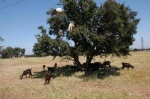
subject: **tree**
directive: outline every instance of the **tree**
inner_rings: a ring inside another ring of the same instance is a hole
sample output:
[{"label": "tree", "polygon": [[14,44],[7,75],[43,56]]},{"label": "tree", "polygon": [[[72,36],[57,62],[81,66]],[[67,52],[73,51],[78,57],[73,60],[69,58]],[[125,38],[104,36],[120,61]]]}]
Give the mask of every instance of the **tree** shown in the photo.
[{"label": "tree", "polygon": [[39,56],[48,55],[50,50],[50,45],[51,47],[50,43],[51,39],[48,35],[47,33],[46,35],[46,28],[45,30],[43,26],[40,26],[37,28],[41,30],[41,36],[40,34],[36,35],[36,40],[37,38],[38,43],[35,43],[33,47],[33,51],[36,56]]},{"label": "tree", "polygon": [[14,50],[14,54],[13,55],[17,58],[22,56],[25,55],[25,49],[23,48],[15,47]]},{"label": "tree", "polygon": [[69,47],[65,47],[64,43],[65,44],[68,44],[63,41],[61,42],[61,46],[59,45],[60,43],[57,39],[53,39],[53,41],[51,37],[49,37],[49,36],[46,32],[46,28],[45,30],[43,26],[40,26],[37,28],[41,30],[41,36],[40,34],[36,35],[37,43],[35,43],[33,47],[33,51],[36,56],[43,56],[52,55],[56,57],[57,55],[59,56],[63,56],[62,52],[63,53],[68,49],[65,49]]},{"label": "tree", "polygon": [[3,41],[4,40],[1,36],[0,39],[0,41]]},{"label": "tree", "polygon": [[[1,36],[0,38],[0,42],[4,41],[4,40]],[[0,46],[0,50],[1,50],[3,46]]]},{"label": "tree", "polygon": [[[54,35],[58,38],[56,39],[51,39],[51,41],[50,45],[54,45],[49,48],[50,53],[46,53],[54,56],[67,56],[68,59],[72,59],[78,66],[81,66],[81,63],[78,56],[83,55],[86,57],[86,62],[84,62],[88,65],[92,60],[95,56],[102,56],[115,55],[119,57],[129,55],[129,46],[133,44],[134,39],[133,35],[137,32],[136,30],[140,19],[136,18],[137,12],[133,11],[128,7],[125,6],[125,4],[120,4],[113,0],[108,0],[103,4],[99,7],[98,7],[94,1],[95,0],[61,0],[61,3],[63,7],[64,11],[61,13],[53,13],[55,9],[52,9],[46,13],[51,16],[48,18],[47,22],[50,26],[49,31],[50,36]],[[73,22],[75,26],[72,30],[68,30],[68,26],[70,22]],[[74,45],[72,46],[70,45],[68,41],[72,41]],[[63,37],[67,39],[67,41],[61,39],[59,39]],[[60,35],[59,31],[63,31],[62,32],[63,35]]]},{"label": "tree", "polygon": [[25,49],[24,48],[14,47],[16,48],[10,47],[8,47],[6,48],[1,51],[2,57],[3,59],[8,58],[16,57],[16,58],[20,57],[25,54]]}]

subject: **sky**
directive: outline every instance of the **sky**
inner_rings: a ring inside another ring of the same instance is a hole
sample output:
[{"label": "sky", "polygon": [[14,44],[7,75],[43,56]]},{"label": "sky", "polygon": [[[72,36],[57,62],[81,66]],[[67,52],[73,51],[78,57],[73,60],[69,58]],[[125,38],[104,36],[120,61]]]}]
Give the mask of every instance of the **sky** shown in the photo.
[{"label": "sky", "polygon": [[[35,35],[40,34],[40,30],[38,30],[38,26],[42,25],[43,26],[48,30],[49,26],[46,22],[46,21],[49,16],[45,13],[51,8],[58,8],[62,6],[56,4],[60,1],[58,0],[0,0],[0,37],[1,37],[5,40],[2,42],[0,42],[0,46],[2,46],[5,48],[9,46],[14,47],[26,48],[25,49],[25,53],[26,55],[30,55],[34,53],[32,51],[34,43],[38,42],[37,41],[35,37]],[[137,11],[138,13],[137,18],[139,18],[141,19],[138,25],[137,32],[138,33],[134,35],[135,40],[132,46],[131,47],[132,49],[137,48],[141,48],[142,42],[141,43],[141,38],[143,38],[143,42],[144,48],[150,48],[150,25],[148,25],[150,22],[150,15],[149,11],[150,7],[150,0],[116,0],[116,2],[121,3],[125,3],[125,5],[130,7],[133,11]],[[99,6],[107,0],[94,0],[97,4]]]}]

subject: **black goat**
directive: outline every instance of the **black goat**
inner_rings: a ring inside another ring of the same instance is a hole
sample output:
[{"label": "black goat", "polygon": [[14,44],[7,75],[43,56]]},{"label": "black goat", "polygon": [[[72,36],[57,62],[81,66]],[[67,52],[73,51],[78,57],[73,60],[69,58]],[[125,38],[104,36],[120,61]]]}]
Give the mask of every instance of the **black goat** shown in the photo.
[{"label": "black goat", "polygon": [[57,68],[57,63],[55,63],[53,67],[47,67],[48,69],[48,71],[54,72]]},{"label": "black goat", "polygon": [[45,83],[43,84],[49,84],[49,82],[50,82],[52,77],[52,73],[49,71],[45,73]]},{"label": "black goat", "polygon": [[43,65],[43,71],[45,71],[45,69],[46,65]]},{"label": "black goat", "polygon": [[104,68],[105,67],[108,65],[110,67],[111,67],[110,63],[112,62],[108,61],[105,61],[103,64]]},{"label": "black goat", "polygon": [[130,69],[128,68],[133,68],[134,70],[134,65],[133,67],[130,63],[126,63],[122,62],[122,69],[126,68]]},{"label": "black goat", "polygon": [[28,69],[24,71],[20,77],[20,79],[23,79],[24,74],[25,75],[27,79],[27,74],[29,74],[29,77],[32,77],[32,73],[31,70],[33,69]]},{"label": "black goat", "polygon": [[77,69],[77,66],[70,66],[70,69],[74,71]]},{"label": "black goat", "polygon": [[89,63],[87,69],[87,71],[95,71],[99,70],[100,66],[101,68],[101,63],[100,62],[97,62],[93,63]]}]

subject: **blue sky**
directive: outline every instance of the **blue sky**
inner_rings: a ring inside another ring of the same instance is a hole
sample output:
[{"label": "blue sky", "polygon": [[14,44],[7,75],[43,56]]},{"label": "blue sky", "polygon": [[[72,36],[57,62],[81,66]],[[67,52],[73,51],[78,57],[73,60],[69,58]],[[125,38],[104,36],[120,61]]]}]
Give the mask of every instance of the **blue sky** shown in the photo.
[{"label": "blue sky", "polygon": [[[0,0],[0,36],[5,40],[4,42],[0,42],[0,45],[5,47],[3,48],[5,48],[9,46],[14,47],[18,47],[25,48],[26,50],[26,54],[32,54],[32,49],[35,42],[36,44],[36,39],[34,35],[38,34],[41,32],[38,30],[38,26],[43,25],[47,30],[49,26],[46,22],[46,21],[49,16],[46,15],[46,12],[51,8],[57,8],[61,6],[57,5],[56,4],[60,1],[58,0],[4,0]],[[120,3],[124,3],[125,1],[125,5],[130,7],[133,10],[138,12],[137,18],[139,18],[141,19],[139,24],[138,26],[137,33],[138,34],[134,35],[135,39],[136,39],[134,43],[131,47],[134,48],[141,48],[141,37],[143,38],[144,44],[144,48],[150,48],[150,25],[148,25],[150,21],[150,15],[149,11],[150,7],[150,0],[115,0]],[[97,4],[98,5],[105,2],[105,0],[94,0]]]}]

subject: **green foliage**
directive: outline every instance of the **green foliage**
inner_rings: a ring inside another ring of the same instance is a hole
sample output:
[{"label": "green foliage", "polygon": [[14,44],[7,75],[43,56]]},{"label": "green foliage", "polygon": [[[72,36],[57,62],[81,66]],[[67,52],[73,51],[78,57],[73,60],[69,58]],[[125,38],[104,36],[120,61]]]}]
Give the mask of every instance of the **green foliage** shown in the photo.
[{"label": "green foliage", "polygon": [[40,35],[36,35],[36,38],[38,42],[34,44],[33,49],[34,54],[37,56],[44,56],[45,54],[49,54],[49,51],[51,47],[50,40],[51,42],[51,38],[46,34],[46,28],[45,30],[43,26],[40,26],[37,28],[41,30],[41,35],[39,34]]},{"label": "green foliage", "polygon": [[[0,53],[3,59],[8,58],[17,57],[17,58],[22,56],[25,55],[25,49],[24,48],[14,47],[16,48],[8,47],[4,49],[1,48],[4,46],[0,46]],[[4,41],[4,39],[0,37],[0,41]]]},{"label": "green foliage", "polygon": [[[51,41],[47,44],[48,41],[44,42],[45,39],[43,34],[45,33],[46,37],[48,38],[48,36],[45,32],[44,30],[42,36],[39,36],[38,41],[39,42],[35,44],[37,50],[39,47],[39,53],[45,53],[45,51],[51,52],[49,53],[46,52],[47,55],[60,56],[68,56],[73,58],[74,62],[78,64],[78,65],[82,65],[81,64],[79,60],[79,55],[83,55],[86,56],[86,63],[90,63],[92,61],[93,57],[100,55],[101,56],[107,56],[110,54],[118,56],[125,56],[129,54],[129,46],[133,44],[134,38],[133,36],[136,32],[137,26],[139,22],[139,18],[136,18],[137,14],[137,12],[133,11],[128,7],[127,8],[124,4],[120,4],[113,0],[108,0],[103,4],[99,7],[98,7],[94,1],[95,0],[61,0],[61,3],[63,7],[64,11],[61,13],[56,12],[55,9],[52,9],[46,13],[51,16],[48,18],[47,23],[50,25],[49,32],[50,35],[54,35],[58,38],[56,39],[52,39],[50,38],[46,40]],[[69,23],[73,21],[75,26],[71,31],[67,31]],[[68,42],[61,40],[64,36],[68,41],[72,41],[74,45],[72,47]],[[63,34],[62,36],[58,35],[60,30],[62,30]],[[40,47],[45,44],[48,46],[46,46]],[[42,26],[41,28],[41,32],[43,30]],[[48,47],[48,49],[44,50],[44,49]]]},{"label": "green foliage", "polygon": [[3,59],[8,58],[16,57],[17,58],[22,56],[25,55],[25,49],[24,48],[14,47],[16,48],[8,47],[4,49],[1,51],[1,54]]},{"label": "green foliage", "polygon": [[1,37],[0,36],[0,41],[4,41],[5,40]]},{"label": "green foliage", "polygon": [[[103,27],[99,29],[100,34],[101,32],[107,37],[105,45],[106,45],[106,47],[105,51],[110,53],[115,54],[118,56],[124,55],[125,56],[129,54],[129,46],[133,44],[134,38],[133,36],[136,32],[137,24],[139,23],[139,19],[136,19],[137,12],[132,11],[129,7],[125,7],[124,4],[119,4],[115,2],[106,1],[103,6],[101,6],[100,10],[99,8],[100,14],[101,15],[99,27]],[[107,50],[108,49],[110,50]]]},{"label": "green foliage", "polygon": [[[0,42],[4,41],[4,40],[1,36],[0,38]],[[0,50],[1,50],[3,46],[0,46]]]},{"label": "green foliage", "polygon": [[39,34],[40,35],[36,35],[37,40],[37,44],[36,42],[33,47],[33,51],[36,56],[44,56],[51,55],[55,57],[58,56],[63,56],[67,54],[68,52],[68,47],[69,47],[68,43],[64,41],[60,41],[57,39],[53,39],[50,37],[49,36],[46,32],[46,29],[43,28],[43,26],[40,26],[37,28],[41,30],[41,35]]}]

